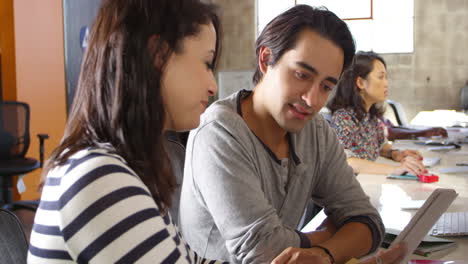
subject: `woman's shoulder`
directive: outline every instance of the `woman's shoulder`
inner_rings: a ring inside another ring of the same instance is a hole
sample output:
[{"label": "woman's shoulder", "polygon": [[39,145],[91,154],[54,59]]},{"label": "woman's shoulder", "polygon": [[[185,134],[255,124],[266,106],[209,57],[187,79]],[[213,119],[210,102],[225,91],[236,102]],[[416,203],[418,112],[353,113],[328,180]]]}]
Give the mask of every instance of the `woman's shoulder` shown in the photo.
[{"label": "woman's shoulder", "polygon": [[101,164],[103,165],[111,163],[112,164],[121,166],[128,167],[126,160],[121,156],[111,147],[90,147],[77,152],[75,155],[71,156],[72,160],[71,162],[77,165],[83,163],[94,164],[98,166]]},{"label": "woman's shoulder", "polygon": [[341,108],[336,110],[333,114],[336,115],[334,114],[341,115],[353,115],[353,117],[356,113],[353,108],[349,107],[345,107],[347,108]]},{"label": "woman's shoulder", "polygon": [[[77,171],[84,172],[86,168],[97,168],[109,165],[118,166],[130,169],[127,164],[124,158],[114,152],[112,148],[93,147],[89,147],[79,150],[73,154],[62,164],[55,166],[52,172],[59,171],[61,175],[66,174],[72,171]],[[74,170],[79,166],[80,170]]]},{"label": "woman's shoulder", "polygon": [[55,186],[62,190],[61,192],[71,191],[69,189],[75,189],[82,185],[94,185],[96,180],[106,178],[110,175],[122,175],[118,178],[127,180],[111,181],[107,181],[109,185],[115,185],[117,189],[122,184],[128,184],[129,181],[136,185],[141,185],[143,184],[132,169],[127,164],[123,158],[108,148],[94,148],[90,147],[78,151],[70,156],[63,164],[56,166],[48,172],[44,187],[51,186]]},{"label": "woman's shoulder", "polygon": [[346,121],[350,122],[352,121],[356,121],[356,115],[355,111],[351,108],[342,108],[335,111],[332,116],[332,122],[336,123],[337,122],[342,122]]},{"label": "woman's shoulder", "polygon": [[[163,214],[144,184],[127,165],[124,159],[109,149],[95,148],[87,148],[79,151],[70,156],[66,164],[56,167],[54,173],[48,176],[56,176],[55,181],[50,181],[41,198],[41,204],[35,222],[45,225],[52,224],[47,222],[52,214],[55,218],[55,224],[60,230],[65,242],[57,240],[65,253],[74,252],[73,255],[88,257],[85,253],[92,250],[95,259],[103,259],[110,255],[112,259],[124,258],[132,253],[132,247],[127,247],[128,243],[140,244],[151,239],[153,244],[145,246],[145,259],[151,259],[155,262],[159,262],[168,257],[171,252],[177,251],[182,256],[178,259],[183,259],[186,254],[185,244],[180,242],[181,240],[169,214]],[[32,243],[41,247],[49,247],[48,241],[39,241],[36,234]]]}]

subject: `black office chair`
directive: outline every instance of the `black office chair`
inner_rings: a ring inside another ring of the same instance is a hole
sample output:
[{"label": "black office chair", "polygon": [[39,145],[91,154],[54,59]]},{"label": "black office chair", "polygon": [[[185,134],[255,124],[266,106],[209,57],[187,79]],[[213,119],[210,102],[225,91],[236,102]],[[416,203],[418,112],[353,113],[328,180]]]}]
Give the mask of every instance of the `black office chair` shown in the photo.
[{"label": "black office chair", "polygon": [[28,173],[42,166],[44,157],[44,140],[50,137],[46,134],[38,134],[40,145],[39,149],[40,157],[40,161],[33,158],[25,157],[29,147],[30,141],[29,127],[30,111],[28,104],[19,102],[9,101],[0,102],[0,182],[2,182],[0,192],[0,206],[10,209],[21,208],[28,208],[34,210],[37,208],[37,202],[30,202],[22,201],[13,203],[12,193],[13,177],[19,175]]},{"label": "black office chair", "polygon": [[28,243],[21,223],[17,217],[11,212],[7,210],[0,208],[0,263],[22,264],[26,263],[28,247]]}]

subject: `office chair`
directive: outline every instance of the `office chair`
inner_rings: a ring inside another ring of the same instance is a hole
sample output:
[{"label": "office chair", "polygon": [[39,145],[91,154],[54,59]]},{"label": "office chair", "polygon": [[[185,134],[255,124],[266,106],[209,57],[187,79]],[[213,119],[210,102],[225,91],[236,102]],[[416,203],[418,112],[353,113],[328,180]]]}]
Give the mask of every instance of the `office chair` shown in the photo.
[{"label": "office chair", "polygon": [[322,116],[328,123],[329,124],[331,124],[332,120],[332,114],[330,110],[331,109],[328,109],[325,105],[319,112]]},{"label": "office chair", "polygon": [[468,80],[463,88],[461,88],[461,96],[460,94],[461,102],[461,107],[465,112],[468,111]]},{"label": "office chair", "polygon": [[[393,113],[395,120],[398,123],[395,125],[400,126],[407,127],[408,125],[408,123],[406,115],[402,105],[399,103],[395,101],[387,99],[386,101],[389,107],[387,107],[387,111],[389,111],[389,110]],[[384,114],[387,116],[388,113]]]},{"label": "office chair", "polygon": [[28,243],[21,223],[17,217],[11,212],[7,210],[0,208],[0,263],[22,264],[27,262]]},{"label": "office chair", "polygon": [[40,155],[40,162],[33,158],[24,157],[28,150],[30,141],[29,126],[30,110],[28,104],[20,102],[10,101],[0,102],[0,182],[2,182],[0,193],[0,206],[7,208],[28,208],[34,210],[37,208],[37,202],[30,202],[22,201],[13,203],[12,193],[13,177],[19,175],[28,173],[42,166],[44,157],[44,140],[50,137],[46,134],[38,134],[40,145],[39,149]]}]

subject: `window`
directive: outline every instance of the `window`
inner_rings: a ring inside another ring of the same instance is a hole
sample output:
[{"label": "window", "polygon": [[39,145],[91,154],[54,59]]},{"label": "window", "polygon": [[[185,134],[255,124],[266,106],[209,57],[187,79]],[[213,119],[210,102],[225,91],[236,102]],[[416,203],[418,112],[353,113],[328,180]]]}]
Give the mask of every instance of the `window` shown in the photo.
[{"label": "window", "polygon": [[266,25],[275,17],[279,14],[294,6],[296,2],[293,0],[257,0],[257,36],[258,36]]},{"label": "window", "polygon": [[295,0],[296,4],[304,4],[314,6],[324,6],[328,9],[333,12],[342,19],[350,20],[353,19],[372,19],[372,0],[354,0],[350,1],[342,0]]},{"label": "window", "polygon": [[367,51],[372,50],[378,53],[408,53],[413,52],[414,0],[355,0],[351,1],[347,0],[258,0],[257,13],[257,29],[258,35],[268,22],[280,13],[297,4],[305,4],[313,6],[324,6],[341,18],[347,23],[356,42],[357,50],[362,50]]}]

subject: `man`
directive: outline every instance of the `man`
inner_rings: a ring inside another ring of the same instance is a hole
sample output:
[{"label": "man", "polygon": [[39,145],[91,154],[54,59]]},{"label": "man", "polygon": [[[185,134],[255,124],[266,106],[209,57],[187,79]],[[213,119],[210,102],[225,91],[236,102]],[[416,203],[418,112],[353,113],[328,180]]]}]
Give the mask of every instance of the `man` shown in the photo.
[{"label": "man", "polygon": [[[341,74],[351,64],[355,51],[354,42],[346,24],[331,12],[299,4],[280,15],[267,25],[257,40],[256,49],[258,65],[253,79],[255,86],[254,91],[241,91],[210,106],[204,114],[199,128],[191,132],[188,140],[180,209],[180,223],[183,236],[195,251],[206,258],[223,260],[238,263],[262,263],[269,262],[287,247],[311,248],[307,254],[315,254],[327,262],[343,262],[354,256],[361,256],[373,251],[380,245],[384,228],[377,212],[372,206],[353,174],[352,168],[347,165],[345,154],[334,133],[318,112],[323,106]],[[296,229],[310,197],[316,203],[324,207],[328,218],[319,231],[304,234]]]}]

